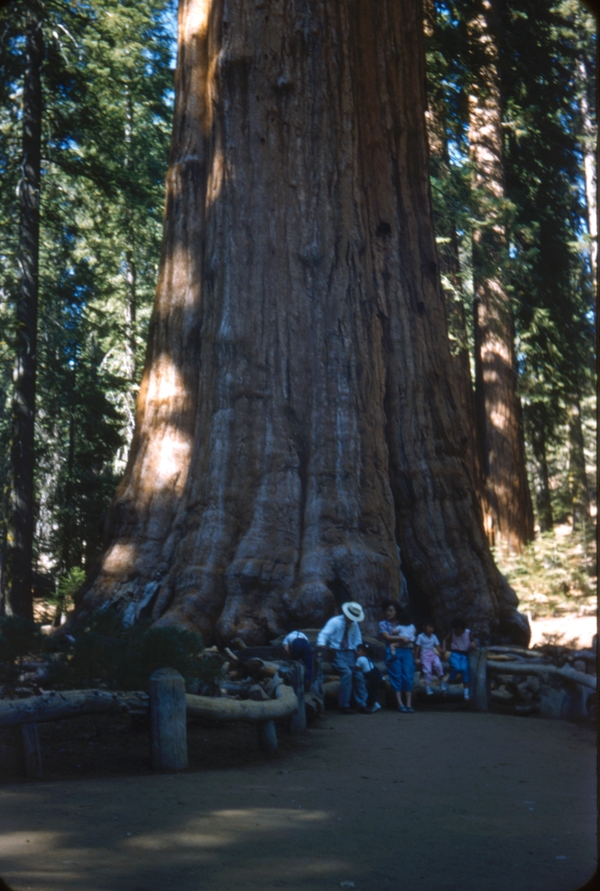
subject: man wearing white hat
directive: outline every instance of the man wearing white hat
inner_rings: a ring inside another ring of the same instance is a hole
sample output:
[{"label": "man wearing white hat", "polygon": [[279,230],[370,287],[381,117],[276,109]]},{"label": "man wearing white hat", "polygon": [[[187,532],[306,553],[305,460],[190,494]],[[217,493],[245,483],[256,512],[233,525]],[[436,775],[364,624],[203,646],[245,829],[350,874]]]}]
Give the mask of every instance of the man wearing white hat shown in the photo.
[{"label": "man wearing white hat", "polygon": [[332,666],[340,675],[340,683],[338,699],[340,711],[344,714],[353,714],[350,704],[352,693],[360,712],[368,714],[367,701],[367,691],[363,673],[356,665],[357,648],[362,642],[362,636],[358,623],[363,621],[365,617],[361,605],[356,602],[347,602],[341,605],[342,615],[332,617],[320,631],[317,640],[317,648],[334,650]]}]

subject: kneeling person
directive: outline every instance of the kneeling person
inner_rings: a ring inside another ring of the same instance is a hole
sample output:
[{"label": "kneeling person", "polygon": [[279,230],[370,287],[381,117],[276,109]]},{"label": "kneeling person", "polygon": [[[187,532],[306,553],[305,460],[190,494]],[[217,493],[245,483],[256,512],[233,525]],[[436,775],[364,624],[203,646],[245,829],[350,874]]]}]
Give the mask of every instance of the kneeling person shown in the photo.
[{"label": "kneeling person", "polygon": [[305,668],[304,675],[305,688],[308,689],[312,681],[313,673],[313,653],[307,636],[300,631],[294,630],[283,639],[282,644],[289,658],[303,663]]}]

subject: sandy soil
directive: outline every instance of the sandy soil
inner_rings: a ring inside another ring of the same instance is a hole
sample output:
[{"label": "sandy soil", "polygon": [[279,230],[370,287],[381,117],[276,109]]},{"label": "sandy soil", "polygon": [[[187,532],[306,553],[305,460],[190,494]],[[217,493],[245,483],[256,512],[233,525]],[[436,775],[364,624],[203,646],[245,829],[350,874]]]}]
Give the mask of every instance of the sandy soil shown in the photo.
[{"label": "sandy soil", "polygon": [[[281,751],[271,760],[257,752],[253,728],[244,726],[235,731],[190,728],[190,769],[181,775],[136,775],[129,769],[119,776],[34,782],[5,782],[0,785],[0,852],[3,876],[19,891],[271,891],[332,891],[343,886],[361,891],[509,891],[572,891],[593,875],[596,854],[595,735],[592,727],[564,722],[465,711],[462,705],[423,708],[411,716],[385,710],[373,716],[327,714],[317,726],[296,737],[280,733]],[[139,729],[136,744],[131,743],[131,763],[147,771],[147,736]],[[73,739],[75,722],[62,722],[64,739]]]},{"label": "sandy soil", "polygon": [[547,636],[556,637],[556,643],[571,646],[578,649],[589,648],[592,644],[592,639],[597,631],[597,621],[596,616],[580,616],[568,614],[562,617],[551,617],[535,619],[530,622],[532,634],[530,644],[531,647],[548,642]]}]

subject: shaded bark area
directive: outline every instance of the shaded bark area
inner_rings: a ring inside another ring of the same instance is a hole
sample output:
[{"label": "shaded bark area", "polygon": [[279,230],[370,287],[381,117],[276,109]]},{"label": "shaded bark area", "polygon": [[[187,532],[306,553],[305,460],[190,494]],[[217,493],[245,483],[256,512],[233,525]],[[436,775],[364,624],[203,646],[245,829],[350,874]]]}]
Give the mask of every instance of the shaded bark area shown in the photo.
[{"label": "shaded bark area", "polygon": [[44,47],[41,21],[33,11],[28,11],[25,31],[22,127],[22,177],[19,185],[20,221],[18,256],[19,272],[19,292],[16,309],[15,359],[13,378],[11,464],[12,490],[8,563],[9,585],[7,603],[9,612],[32,619],[32,562],[35,516],[34,493],[34,434],[36,377],[40,182],[42,98],[41,71]]},{"label": "shaded bark area", "polygon": [[469,98],[469,127],[470,159],[473,166],[473,188],[479,221],[473,235],[474,306],[477,422],[482,464],[487,490],[483,503],[487,536],[491,543],[516,551],[533,538],[533,512],[526,473],[523,428],[520,402],[518,397],[513,322],[509,296],[503,284],[502,269],[506,246],[505,229],[502,221],[504,192],[502,109],[498,63],[498,24],[495,0],[478,0],[468,26],[475,74]]},{"label": "shaded bark area", "polygon": [[498,628],[520,639],[528,639],[527,621],[516,612],[517,600],[493,564],[478,516],[478,506],[461,447],[461,417],[452,375],[432,224],[428,181],[421,9],[414,0],[304,0],[250,4],[181,0],[176,105],[167,192],[162,262],[130,461],[111,514],[108,547],[80,607],[79,615],[109,600],[132,622],[142,615],[199,629],[207,639],[240,636],[249,643],[263,643],[291,626],[319,624],[348,596],[363,603],[372,630],[383,598],[400,592],[400,555],[414,605],[433,614],[443,629],[458,609],[485,635]]}]

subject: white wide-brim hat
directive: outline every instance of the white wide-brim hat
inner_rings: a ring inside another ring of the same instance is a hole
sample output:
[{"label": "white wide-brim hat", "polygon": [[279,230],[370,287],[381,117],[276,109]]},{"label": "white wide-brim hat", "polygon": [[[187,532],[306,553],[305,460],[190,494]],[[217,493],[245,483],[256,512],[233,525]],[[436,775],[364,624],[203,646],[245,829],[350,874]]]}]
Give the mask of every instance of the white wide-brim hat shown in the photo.
[{"label": "white wide-brim hat", "polygon": [[362,606],[356,602],[345,602],[341,607],[343,614],[352,621],[361,622],[364,620],[365,616]]}]

